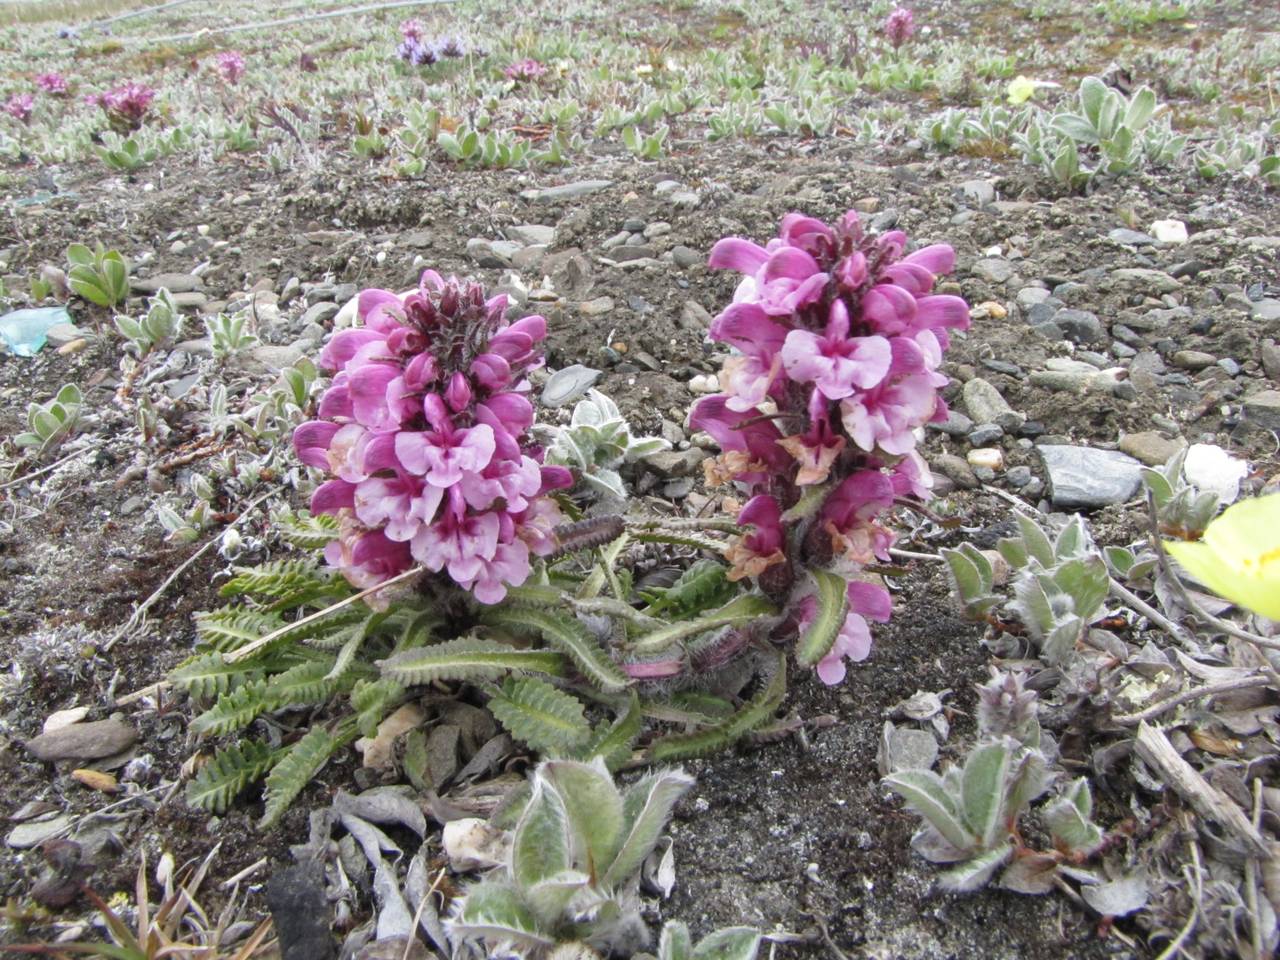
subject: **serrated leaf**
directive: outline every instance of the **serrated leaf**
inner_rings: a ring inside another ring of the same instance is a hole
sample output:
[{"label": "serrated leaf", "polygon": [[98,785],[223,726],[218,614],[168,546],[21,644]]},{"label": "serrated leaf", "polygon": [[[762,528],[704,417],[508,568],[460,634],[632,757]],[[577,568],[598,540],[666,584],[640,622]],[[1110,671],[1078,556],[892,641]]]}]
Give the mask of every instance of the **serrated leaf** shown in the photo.
[{"label": "serrated leaf", "polygon": [[258,825],[260,829],[266,829],[274,825],[284,813],[292,801],[315,776],[335,751],[355,738],[354,724],[333,734],[321,727],[314,727],[284,753],[266,778],[266,804],[263,816]]},{"label": "serrated leaf", "polygon": [[583,706],[576,698],[557,689],[541,679],[527,677],[518,679],[508,678],[499,694],[490,699],[487,706],[496,719],[515,737],[541,753],[570,750],[586,741],[590,735],[590,727],[583,713]]},{"label": "serrated leaf", "polygon": [[309,560],[290,559],[272,561],[252,567],[234,567],[235,575],[218,590],[221,596],[231,598],[245,595],[278,598],[305,591],[323,591],[334,585],[335,579],[329,571],[322,570]]},{"label": "serrated leaf", "polygon": [[811,623],[798,639],[795,651],[796,661],[802,666],[813,666],[829,653],[846,619],[848,612],[848,582],[842,577],[827,570],[809,569],[810,574],[817,584],[815,613]]},{"label": "serrated leaf", "polygon": [[189,805],[217,815],[224,813],[233,799],[251,783],[259,779],[269,770],[277,755],[276,751],[261,741],[247,740],[221,749],[200,769],[186,787],[185,796]]},{"label": "serrated leaf", "polygon": [[655,763],[670,762],[702,756],[724,749],[746,734],[770,720],[785,698],[786,688],[786,656],[779,650],[771,678],[755,697],[740,709],[720,722],[695,732],[668,735],[655,741],[649,748],[650,759]]},{"label": "serrated leaf", "polygon": [[679,770],[669,770],[650,774],[628,788],[623,798],[624,838],[615,858],[608,868],[601,882],[606,889],[614,889],[623,885],[634,875],[654,848],[675,804],[694,784],[694,778]]},{"label": "serrated leaf", "polygon": [[371,738],[376,735],[378,725],[405,694],[404,685],[389,679],[358,680],[351,691],[350,702],[357,715],[357,726],[362,737]]},{"label": "serrated leaf", "polygon": [[452,937],[481,937],[494,940],[509,939],[529,945],[550,946],[556,941],[538,929],[533,913],[520,897],[518,889],[512,885],[490,881],[485,881],[469,887],[457,913],[447,924]]},{"label": "serrated leaf", "polygon": [[512,844],[512,876],[521,887],[527,887],[570,869],[573,865],[567,813],[558,793],[550,788],[545,781],[535,778],[533,782],[532,794],[514,830]]},{"label": "serrated leaf", "polygon": [[169,680],[173,685],[185,690],[195,699],[204,699],[226,693],[245,679],[256,678],[257,671],[254,667],[243,664],[228,664],[219,652],[195,656],[181,664],[169,674]]},{"label": "serrated leaf", "polygon": [[943,889],[953,892],[970,892],[978,889],[986,884],[994,873],[1011,855],[1012,849],[1008,844],[1004,844],[939,875],[939,884]]},{"label": "serrated leaf", "polygon": [[545,761],[534,775],[543,778],[559,797],[565,808],[575,864],[581,866],[596,882],[613,862],[623,839],[622,833],[624,825],[623,800],[602,761],[598,759],[588,763],[566,760]]},{"label": "serrated leaf", "polygon": [[265,697],[266,681],[256,681],[242,686],[222,695],[212,707],[193,718],[189,729],[196,734],[222,735],[244,727],[254,720],[261,713],[272,709],[272,702]]},{"label": "serrated leaf", "polygon": [[958,850],[968,851],[974,846],[974,837],[964,826],[960,814],[941,777],[931,771],[902,771],[886,776],[882,782],[900,796],[912,810],[921,816],[949,843]]},{"label": "serrated leaf", "polygon": [[537,672],[561,677],[565,671],[565,659],[561,654],[547,651],[519,650],[498,642],[465,637],[448,642],[404,651],[377,662],[384,676],[407,685],[421,685],[437,680],[461,680],[496,679],[510,672]]},{"label": "serrated leaf", "polygon": [[966,825],[978,839],[981,847],[989,847],[995,841],[998,830],[1005,826],[1001,823],[1004,804],[1006,780],[1011,760],[1009,748],[1004,743],[992,743],[979,746],[971,752],[964,765],[961,780],[961,813]]},{"label": "serrated leaf", "polygon": [[[633,646],[635,653],[641,656],[660,652],[681,641],[724,626],[742,625],[776,613],[774,605],[763,596],[756,594],[743,594],[706,616],[691,620],[677,622],[642,635],[635,639]],[[642,535],[635,539],[643,539]]]},{"label": "serrated leaf", "polygon": [[569,657],[588,680],[606,693],[622,691],[629,683],[628,678],[608,656],[585,625],[573,618],[547,610],[507,606],[494,608],[487,618],[492,622],[509,627],[517,627],[539,633],[548,644]]},{"label": "serrated leaf", "polygon": [[630,697],[626,711],[610,724],[599,724],[589,741],[579,754],[585,760],[601,758],[611,772],[615,772],[631,757],[632,749],[643,727],[643,712],[638,698],[633,691]]},{"label": "serrated leaf", "polygon": [[226,608],[216,611],[197,613],[195,619],[197,632],[203,644],[224,653],[232,651],[265,635],[285,625],[280,618],[266,613],[239,608]]},{"label": "serrated leaf", "polygon": [[333,665],[333,658],[326,657],[318,660],[300,663],[270,678],[262,689],[262,698],[269,705],[267,709],[278,709],[291,706],[323,703],[339,689],[339,684],[328,679],[328,674]]}]

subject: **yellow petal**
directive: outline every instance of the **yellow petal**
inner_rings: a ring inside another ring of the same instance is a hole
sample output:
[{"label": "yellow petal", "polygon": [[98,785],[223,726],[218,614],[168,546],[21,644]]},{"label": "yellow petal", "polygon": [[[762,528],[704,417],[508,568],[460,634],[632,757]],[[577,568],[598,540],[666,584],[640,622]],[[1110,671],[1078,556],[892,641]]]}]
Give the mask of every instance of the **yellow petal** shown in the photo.
[{"label": "yellow petal", "polygon": [[1280,620],[1280,564],[1272,564],[1268,567],[1257,567],[1252,572],[1236,566],[1206,543],[1202,542],[1174,542],[1166,544],[1166,549],[1185,570],[1215,593],[1246,609],[1274,620]]},{"label": "yellow petal", "polygon": [[1009,103],[1016,105],[1024,103],[1034,95],[1036,83],[1028,77],[1020,75],[1009,83],[1007,95]]},{"label": "yellow petal", "polygon": [[1203,536],[1203,541],[1207,543],[1234,568],[1247,569],[1280,561],[1280,493],[1262,497],[1245,499],[1231,506],[1209,525]]}]

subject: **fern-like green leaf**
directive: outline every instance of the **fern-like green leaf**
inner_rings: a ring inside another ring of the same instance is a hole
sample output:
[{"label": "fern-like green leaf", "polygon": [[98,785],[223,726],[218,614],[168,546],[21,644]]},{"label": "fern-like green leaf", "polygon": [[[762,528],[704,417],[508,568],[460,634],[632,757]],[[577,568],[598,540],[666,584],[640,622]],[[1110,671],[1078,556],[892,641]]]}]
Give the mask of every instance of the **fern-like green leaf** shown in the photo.
[{"label": "fern-like green leaf", "polygon": [[350,697],[351,704],[357,715],[357,723],[361,736],[372,738],[376,733],[377,727],[388,714],[393,706],[397,705],[405,693],[405,687],[396,681],[388,679],[358,680],[352,690]]},{"label": "fern-like green leaf", "polygon": [[549,608],[561,606],[565,603],[564,592],[557,587],[547,584],[535,584],[526,582],[523,586],[508,587],[505,603],[509,606],[524,606]]},{"label": "fern-like green leaf", "polygon": [[221,596],[230,598],[248,595],[276,599],[303,592],[323,592],[333,587],[335,580],[332,574],[319,568],[312,561],[303,559],[289,559],[272,561],[251,567],[235,567],[236,575],[219,590]]},{"label": "fern-like green leaf", "polygon": [[337,518],[327,514],[313,515],[293,515],[285,517],[272,517],[277,531],[284,540],[299,548],[317,550],[321,549],[338,536],[339,531]]},{"label": "fern-like green leaf", "polygon": [[576,698],[557,689],[540,678],[507,678],[500,693],[489,700],[487,706],[496,719],[515,737],[539,752],[568,751],[588,740],[591,731],[583,713],[583,706]]},{"label": "fern-like green leaf", "polygon": [[632,692],[625,712],[611,723],[598,725],[594,730],[591,739],[577,754],[580,759],[589,760],[595,757],[601,757],[611,772],[616,772],[631,757],[632,749],[642,730],[644,713],[637,696]]},{"label": "fern-like green leaf", "polygon": [[795,653],[797,662],[803,666],[813,666],[829,653],[848,614],[848,581],[833,572],[811,568],[810,573],[817,585],[815,614],[811,623],[798,640]]},{"label": "fern-like green leaf", "polygon": [[606,693],[619,692],[628,685],[628,678],[608,656],[587,628],[576,619],[546,610],[523,607],[498,607],[487,616],[490,621],[502,626],[519,628],[540,633],[549,645],[568,656],[587,679]]},{"label": "fern-like green leaf", "polygon": [[738,588],[726,578],[727,570],[723,564],[710,560],[700,560],[684,570],[674,584],[661,592],[644,611],[651,615],[666,613],[673,619],[692,617],[728,601]]},{"label": "fern-like green leaf", "polygon": [[770,720],[783,701],[786,690],[786,657],[780,653],[772,676],[757,695],[738,711],[716,724],[699,731],[669,735],[654,742],[650,748],[650,759],[656,763],[670,762],[702,756],[724,749],[746,734]]},{"label": "fern-like green leaf", "polygon": [[333,658],[325,658],[301,663],[270,678],[263,690],[262,697],[272,710],[292,706],[323,703],[341,688],[341,682],[327,678],[334,664]]},{"label": "fern-like green leaf", "polygon": [[682,641],[710,630],[726,626],[741,625],[776,613],[776,609],[770,601],[758,594],[743,594],[706,616],[690,620],[676,622],[638,637],[634,642],[634,653],[641,656],[659,653]]},{"label": "fern-like green leaf", "polygon": [[659,543],[671,545],[691,547],[719,554],[723,553],[726,546],[726,542],[690,532],[644,531],[636,531],[631,534],[631,538],[638,542],[651,543]]},{"label": "fern-like green leaf", "polygon": [[247,726],[260,714],[273,708],[273,702],[265,695],[267,684],[264,680],[246,684],[219,697],[212,707],[192,719],[190,729],[196,734],[222,735]]},{"label": "fern-like green leaf", "polygon": [[502,643],[470,637],[463,637],[449,642],[413,649],[392,655],[378,664],[384,677],[408,685],[426,684],[436,680],[461,680],[496,679],[510,672],[537,672],[562,677],[566,668],[566,660],[561,654],[549,651],[519,650]]},{"label": "fern-like green leaf", "polygon": [[198,634],[202,645],[210,649],[225,653],[232,651],[263,636],[283,626],[283,620],[277,616],[248,609],[226,607],[218,610],[198,613],[195,619]]},{"label": "fern-like green leaf", "polygon": [[186,800],[189,805],[214,814],[223,814],[234,798],[250,784],[265,775],[275,761],[278,753],[262,741],[246,740],[221,749],[196,774],[186,787]]},{"label": "fern-like green leaf", "polygon": [[212,652],[193,657],[185,661],[169,674],[169,680],[174,686],[184,690],[194,699],[207,699],[221,695],[245,682],[260,679],[260,670],[251,664],[228,664],[220,652]]},{"label": "fern-like green leaf", "polygon": [[315,727],[289,748],[272,768],[266,779],[266,804],[264,814],[258,825],[260,829],[266,829],[274,825],[284,813],[292,801],[320,770],[335,751],[355,739],[356,731],[354,723],[348,721],[332,733],[321,727]]}]

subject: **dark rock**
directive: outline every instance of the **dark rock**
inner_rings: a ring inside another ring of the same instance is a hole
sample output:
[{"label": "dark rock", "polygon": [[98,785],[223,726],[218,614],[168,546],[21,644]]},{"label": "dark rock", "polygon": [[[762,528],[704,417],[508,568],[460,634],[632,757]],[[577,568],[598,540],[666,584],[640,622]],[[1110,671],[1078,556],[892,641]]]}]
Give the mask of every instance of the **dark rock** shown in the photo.
[{"label": "dark rock", "polygon": [[27,749],[39,759],[48,762],[63,760],[93,760],[121,753],[136,742],[137,733],[130,725],[118,719],[111,718],[106,720],[71,724],[49,733],[41,734],[26,743]]},{"label": "dark rock", "polygon": [[1053,318],[1053,323],[1061,328],[1067,339],[1079,344],[1102,343],[1107,339],[1106,330],[1096,314],[1088,311],[1072,309],[1065,309],[1057,312]]},{"label": "dark rock", "polygon": [[968,443],[976,447],[986,446],[1000,440],[1004,435],[1004,430],[998,425],[994,423],[985,423],[978,426],[967,435]]},{"label": "dark rock", "polygon": [[1060,304],[1046,300],[1030,305],[1026,312],[1027,322],[1034,326],[1052,322],[1055,316],[1062,308]]},{"label": "dark rock", "polygon": [[323,869],[312,860],[297,866],[280,870],[271,877],[266,886],[266,900],[272,915],[282,960],[333,960],[336,956],[336,947],[330,931],[331,913],[326,897]]},{"label": "dark rock", "polygon": [[1108,232],[1108,239],[1119,244],[1130,246],[1141,246],[1152,245],[1156,243],[1156,239],[1148,234],[1142,232],[1124,228],[1118,228]]},{"label": "dark rock", "polygon": [[1267,429],[1280,432],[1280,391],[1272,390],[1267,390],[1246,398],[1243,405],[1246,418]]},{"label": "dark rock", "polygon": [[1120,452],[1067,445],[1044,445],[1036,448],[1045,467],[1053,506],[1064,509],[1094,508],[1123,502],[1134,496],[1141,483],[1141,464],[1133,458]]}]

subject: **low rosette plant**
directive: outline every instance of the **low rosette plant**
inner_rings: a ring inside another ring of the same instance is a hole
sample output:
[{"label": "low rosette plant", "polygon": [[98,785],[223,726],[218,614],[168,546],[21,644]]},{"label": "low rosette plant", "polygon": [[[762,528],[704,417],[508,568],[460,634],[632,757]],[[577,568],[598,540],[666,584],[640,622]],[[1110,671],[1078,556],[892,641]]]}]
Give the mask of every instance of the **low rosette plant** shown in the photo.
[{"label": "low rosette plant", "polygon": [[961,297],[931,293],[937,276],[954,268],[954,250],[939,243],[907,254],[907,238],[900,230],[869,236],[851,210],[832,227],[796,212],[784,217],[779,235],[764,246],[742,238],[722,238],[711,251],[710,266],[743,273],[732,304],[715,319],[709,336],[736,349],[719,376],[724,392],[699,401],[690,423],[710,433],[724,452],[705,464],[709,484],[733,483],[749,497],[737,520],[749,529],[729,549],[730,579],[752,578],[766,595],[787,605],[789,627],[798,634],[800,663],[817,666],[820,678],[831,685],[844,679],[843,659],[865,659],[871,642],[865,618],[887,620],[891,605],[885,589],[860,577],[865,564],[887,559],[893,535],[880,520],[900,497],[928,498],[932,476],[915,448],[919,428],[948,414],[938,390],[949,381],[939,370],[951,330],[968,328],[969,308]]},{"label": "low rosette plant", "polygon": [[539,345],[546,335],[546,319],[535,315],[508,324],[506,295],[486,299],[481,285],[425,271],[418,289],[402,296],[383,290],[365,290],[359,298],[360,326],[338,332],[321,353],[321,366],[336,373],[318,408],[319,418],[300,425],[293,436],[299,459],[332,475],[311,498],[312,514],[334,514],[340,521],[340,533],[325,552],[328,562],[359,588],[374,586],[419,564],[446,575],[485,604],[501,601],[509,586],[523,584],[530,574],[530,556],[545,556],[556,548],[552,528],[562,519],[547,491],[572,485],[567,468],[541,465],[541,451],[527,438],[534,419],[527,374],[544,363]]}]

